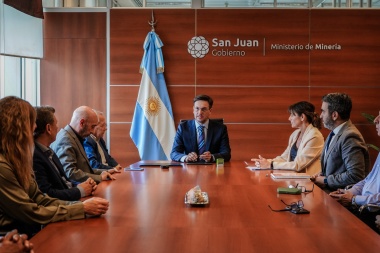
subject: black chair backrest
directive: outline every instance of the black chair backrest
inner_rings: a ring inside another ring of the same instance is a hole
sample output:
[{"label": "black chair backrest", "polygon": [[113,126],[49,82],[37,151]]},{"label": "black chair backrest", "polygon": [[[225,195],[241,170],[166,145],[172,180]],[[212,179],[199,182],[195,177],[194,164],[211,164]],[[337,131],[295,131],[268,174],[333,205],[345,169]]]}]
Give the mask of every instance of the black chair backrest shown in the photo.
[{"label": "black chair backrest", "polygon": [[[222,118],[213,118],[215,119],[210,119],[210,121],[218,122],[222,124],[224,124],[224,119]],[[188,121],[188,119],[180,119],[180,123],[179,121],[180,124],[184,122]]]}]

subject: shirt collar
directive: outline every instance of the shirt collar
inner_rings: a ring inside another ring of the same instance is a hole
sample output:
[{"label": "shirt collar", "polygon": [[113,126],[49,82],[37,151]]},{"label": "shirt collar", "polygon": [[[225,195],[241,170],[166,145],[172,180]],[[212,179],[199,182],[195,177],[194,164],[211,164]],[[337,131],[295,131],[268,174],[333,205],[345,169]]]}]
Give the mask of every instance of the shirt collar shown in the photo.
[{"label": "shirt collar", "polygon": [[69,126],[73,131],[81,143],[83,144],[84,140],[84,138],[82,138],[69,124]]},{"label": "shirt collar", "polygon": [[333,130],[335,136],[338,132],[339,134],[339,132],[344,125],[347,124],[348,121],[347,121],[343,123],[338,126]]},{"label": "shirt collar", "polygon": [[195,119],[195,125],[197,129],[199,129],[197,128],[201,125],[204,126],[206,130],[208,130],[209,120],[209,119],[203,124],[198,123]]},{"label": "shirt collar", "polygon": [[39,147],[45,155],[49,157],[53,155],[53,151],[49,148],[51,147],[48,147],[42,144],[37,141],[35,141],[35,145]]}]

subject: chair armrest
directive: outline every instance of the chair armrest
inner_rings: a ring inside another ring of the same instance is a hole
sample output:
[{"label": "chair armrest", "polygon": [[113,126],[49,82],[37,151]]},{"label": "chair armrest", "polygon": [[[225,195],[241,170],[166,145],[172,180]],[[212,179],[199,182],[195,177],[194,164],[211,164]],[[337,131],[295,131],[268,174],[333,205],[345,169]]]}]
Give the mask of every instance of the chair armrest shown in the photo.
[{"label": "chair armrest", "polygon": [[367,204],[360,206],[359,211],[359,213],[362,213],[363,210],[366,209],[370,212],[376,212],[380,211],[380,206],[373,204]]}]

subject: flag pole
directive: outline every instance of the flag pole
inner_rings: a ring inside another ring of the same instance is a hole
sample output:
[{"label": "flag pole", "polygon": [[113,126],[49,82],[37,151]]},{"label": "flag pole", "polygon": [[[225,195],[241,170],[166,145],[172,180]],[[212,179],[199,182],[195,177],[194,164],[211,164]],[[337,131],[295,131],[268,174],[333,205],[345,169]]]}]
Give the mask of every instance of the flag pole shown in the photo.
[{"label": "flag pole", "polygon": [[158,22],[154,20],[154,14],[152,9],[152,20],[150,21],[148,21],[148,23],[151,27],[151,31],[154,32],[155,32],[155,28],[154,27],[156,24]]}]

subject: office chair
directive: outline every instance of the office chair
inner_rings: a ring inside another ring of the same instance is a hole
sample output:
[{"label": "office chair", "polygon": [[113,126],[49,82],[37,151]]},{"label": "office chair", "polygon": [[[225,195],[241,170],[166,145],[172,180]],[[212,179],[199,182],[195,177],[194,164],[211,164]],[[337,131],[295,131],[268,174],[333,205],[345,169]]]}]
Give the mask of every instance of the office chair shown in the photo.
[{"label": "office chair", "polygon": [[[359,207],[354,213],[355,215],[370,227],[378,233],[380,234],[380,229],[376,227],[376,223],[375,223],[377,214],[378,215],[380,215],[380,207],[379,205],[368,203],[370,204],[365,204]],[[353,184],[352,184],[345,187],[345,191],[353,187],[355,185]]]},{"label": "office chair", "polygon": [[[213,119],[208,119],[211,121],[218,122],[224,124],[224,119],[222,118],[215,118]],[[184,122],[188,121],[188,119],[180,119],[180,123],[179,121],[180,124]]]}]

